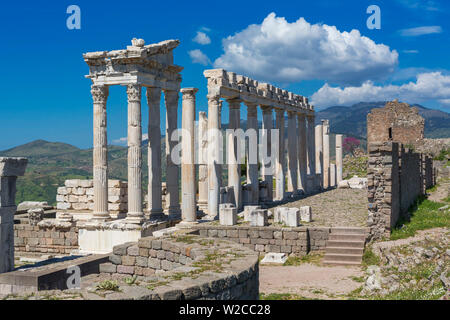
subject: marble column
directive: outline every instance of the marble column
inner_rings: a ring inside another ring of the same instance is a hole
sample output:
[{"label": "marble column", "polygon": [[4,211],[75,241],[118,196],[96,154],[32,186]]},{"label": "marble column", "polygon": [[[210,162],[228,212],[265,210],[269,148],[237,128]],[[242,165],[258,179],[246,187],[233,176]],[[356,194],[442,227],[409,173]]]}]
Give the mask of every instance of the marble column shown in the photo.
[{"label": "marble column", "polygon": [[91,92],[93,100],[93,173],[94,195],[94,204],[93,219],[103,221],[107,220],[110,218],[108,210],[108,174],[107,151],[107,121],[106,106],[109,90],[108,86],[91,85]]},{"label": "marble column", "polygon": [[317,181],[319,183],[318,187],[321,188],[322,186],[322,179],[323,157],[323,126],[320,124],[315,126],[315,151],[316,175],[320,175],[320,181],[318,178]]},{"label": "marble column", "polygon": [[[241,175],[240,154],[239,150],[241,141],[239,139],[236,135],[229,131],[227,133],[227,137],[228,175],[228,186],[232,187],[233,193],[232,202],[238,209],[242,209],[242,198]],[[240,106],[241,100],[237,99],[229,99],[227,101],[229,105],[229,129],[234,130],[240,129]]]},{"label": "marble column", "polygon": [[179,96],[178,91],[170,90],[165,90],[164,92],[166,111],[166,135],[165,139],[166,143],[166,186],[167,190],[166,201],[166,209],[169,216],[178,217],[180,213],[179,180],[179,168],[172,160],[171,155],[178,142],[172,140],[172,135],[177,129],[178,102]]},{"label": "marble column", "polygon": [[199,195],[198,200],[198,205],[200,210],[207,214],[208,202],[208,170],[207,161],[208,133],[208,121],[207,117],[206,112],[199,112],[198,131],[198,150],[199,154],[198,158],[199,162],[198,169],[198,180],[199,178],[198,186],[198,191]]},{"label": "marble column", "polygon": [[323,130],[323,188],[326,189],[329,187],[330,181],[329,174],[330,170],[329,167],[330,163],[329,150],[330,150],[329,143],[329,124],[328,120],[322,120]]},{"label": "marble column", "polygon": [[141,86],[137,84],[131,84],[127,86],[128,104],[128,208],[127,219],[129,222],[139,224],[143,222],[144,216],[142,205],[142,139],[141,116]]},{"label": "marble column", "polygon": [[0,157],[0,273],[8,272],[13,270],[15,265],[14,262],[14,215],[17,208],[15,202],[17,176],[23,176],[28,162],[26,158],[12,158]]},{"label": "marble column", "polygon": [[219,96],[208,96],[208,215],[209,219],[217,219],[219,212],[220,189],[222,181],[222,164],[220,150],[222,136],[220,132],[220,119],[219,108],[220,110]]},{"label": "marble column", "polygon": [[336,165],[334,163],[330,163],[330,182],[329,186],[333,188],[336,186]]},{"label": "marble column", "polygon": [[338,185],[340,181],[344,180],[343,179],[343,151],[342,147],[343,139],[343,135],[341,134],[337,134],[336,137],[336,184]]},{"label": "marble column", "polygon": [[[258,143],[256,140],[256,155],[249,155],[251,141],[249,140],[247,143],[246,151],[247,165],[247,184],[250,185],[250,195],[249,200],[251,205],[257,205],[259,201],[259,184],[258,159]],[[258,134],[257,108],[258,105],[246,102],[247,110],[247,131],[253,130],[257,138]],[[254,160],[256,157],[256,163],[251,163],[250,159],[253,157]]]},{"label": "marble column", "polygon": [[197,88],[181,88],[182,98],[182,163],[181,167],[182,171],[182,218],[183,222],[192,223],[197,221],[196,213],[197,211],[196,200],[196,188],[195,165],[194,140],[195,130],[195,103],[196,105],[195,95],[198,90]]},{"label": "marble column", "polygon": [[297,115],[298,123],[298,139],[297,137],[298,146],[297,150],[298,154],[298,187],[299,191],[301,191],[306,195],[307,185],[307,141],[306,122],[305,115],[300,113]]},{"label": "marble column", "polygon": [[[265,156],[270,158],[272,157],[271,150],[271,131],[273,128],[273,112],[271,106],[261,106],[263,114],[263,127],[262,125],[263,133],[262,142],[267,141],[266,152]],[[269,202],[273,201],[273,164],[270,160],[267,164],[262,163],[261,170],[263,180],[267,183],[267,193]],[[267,135],[267,139],[264,138],[264,135]]]},{"label": "marble column", "polygon": [[[315,116],[306,116],[307,122],[307,155],[308,173],[311,177],[311,188],[316,188],[316,157],[315,150],[316,146],[315,139]],[[308,193],[313,190],[307,190]]]},{"label": "marble column", "polygon": [[160,111],[161,88],[152,87],[148,87],[146,91],[147,101],[149,109],[148,134],[148,206],[149,216],[151,220],[162,218],[164,215],[162,205],[162,183],[161,160],[161,146]]},{"label": "marble column", "polygon": [[285,197],[285,175],[285,117],[285,111],[277,108],[276,113],[276,127],[279,131],[278,148],[278,154],[276,160],[276,172],[275,176],[276,184],[276,194],[275,198],[279,201],[283,200]]},{"label": "marble column", "polygon": [[292,193],[292,195],[296,195],[298,190],[297,189],[297,184],[298,180],[297,175],[298,165],[297,156],[298,158],[297,149],[297,136],[296,113],[288,111],[288,191]]}]

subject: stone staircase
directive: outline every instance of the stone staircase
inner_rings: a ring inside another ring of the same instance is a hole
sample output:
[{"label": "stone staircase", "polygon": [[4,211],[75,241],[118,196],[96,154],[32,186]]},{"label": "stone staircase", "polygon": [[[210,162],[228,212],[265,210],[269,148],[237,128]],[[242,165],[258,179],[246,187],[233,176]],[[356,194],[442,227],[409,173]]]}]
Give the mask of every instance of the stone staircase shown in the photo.
[{"label": "stone staircase", "polygon": [[365,242],[368,230],[365,228],[349,227],[351,228],[343,227],[336,227],[331,229],[327,243],[324,257],[323,264],[334,265],[361,265]]}]

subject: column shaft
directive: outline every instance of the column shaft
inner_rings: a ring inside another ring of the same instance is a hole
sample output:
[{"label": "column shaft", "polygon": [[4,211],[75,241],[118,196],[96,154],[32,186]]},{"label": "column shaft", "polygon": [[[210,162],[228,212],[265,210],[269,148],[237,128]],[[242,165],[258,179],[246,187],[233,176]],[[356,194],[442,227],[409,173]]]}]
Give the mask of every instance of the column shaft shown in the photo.
[{"label": "column shaft", "polygon": [[337,136],[336,134],[336,184],[338,185],[341,180],[342,182],[343,178],[343,151],[342,146],[343,140],[343,136],[342,134],[338,134]]},{"label": "column shaft", "polygon": [[330,180],[329,177],[329,173],[330,171],[329,166],[330,162],[329,153],[330,148],[329,147],[329,127],[328,120],[323,120],[323,188],[326,189],[329,187]]},{"label": "column shaft", "polygon": [[320,179],[315,179],[318,184],[317,188],[318,187],[321,188],[323,180],[322,176],[323,160],[323,127],[321,124],[315,126],[315,149],[316,171],[316,176],[317,174]]},{"label": "column shaft", "polygon": [[296,114],[293,112],[288,112],[288,191],[292,193],[293,195],[297,193],[297,184],[298,180],[297,175],[298,166],[297,157],[297,149]]},{"label": "column shaft", "polygon": [[207,117],[206,112],[199,112],[198,133],[198,139],[199,165],[198,180],[199,178],[198,187],[198,191],[199,195],[198,200],[199,209],[207,213],[208,203],[208,169],[207,162],[208,130],[208,121]]},{"label": "column shaft", "polygon": [[199,90],[195,88],[186,88],[181,89],[182,97],[182,165],[182,220],[185,222],[196,222],[196,188],[194,143],[195,128],[194,124],[195,120],[195,93]]},{"label": "column shaft", "polygon": [[[257,205],[259,201],[259,183],[258,160],[258,142],[256,141],[256,154],[250,154],[250,143],[252,143],[249,138],[246,148],[247,168],[247,184],[250,185],[250,195],[249,200],[251,205]],[[257,105],[248,103],[246,103],[247,109],[247,132],[253,131],[253,135],[256,136],[256,140],[258,135],[257,109]],[[251,159],[257,160],[252,162]]]},{"label": "column shaft", "polygon": [[307,139],[305,115],[303,114],[297,114],[298,126],[298,183],[298,189],[305,193],[306,193],[307,185]]},{"label": "column shaft", "polygon": [[[263,137],[262,142],[267,141],[266,153],[263,157],[267,157],[265,164],[263,163],[261,167],[262,169],[262,175],[263,179],[267,184],[267,193],[269,202],[273,201],[273,165],[272,161],[267,161],[271,159],[272,156],[271,151],[271,131],[273,128],[273,116],[272,107],[268,106],[262,106],[263,114]],[[266,134],[266,139],[264,136]]]},{"label": "column shaft", "polygon": [[240,100],[232,99],[227,101],[229,105],[229,129],[231,129],[227,134],[227,139],[228,147],[227,145],[228,165],[228,186],[232,187],[233,191],[232,203],[239,209],[242,207],[241,177],[240,152],[240,142],[239,136],[230,131],[240,129]]},{"label": "column shaft", "polygon": [[220,133],[219,128],[220,124],[219,123],[220,116],[219,111],[219,96],[208,96],[208,191],[208,216],[214,219],[218,217],[219,211],[219,203],[222,169],[222,164],[220,151],[221,139],[222,135]]},{"label": "column shaft", "polygon": [[276,200],[282,201],[285,197],[285,185],[286,187],[285,178],[285,142],[285,119],[284,114],[285,114],[284,110],[276,109],[276,127],[279,131],[278,150],[278,154],[276,160]]},{"label": "column shaft", "polygon": [[91,92],[93,99],[93,172],[94,194],[94,206],[93,219],[104,220],[109,219],[108,206],[108,175],[107,152],[107,123],[106,106],[109,89],[107,86],[102,86],[92,85]]},{"label": "column shaft", "polygon": [[141,151],[142,141],[141,114],[141,86],[136,84],[127,85],[128,105],[128,210],[127,219],[134,223],[143,223],[144,217],[142,206],[142,149]]},{"label": "column shaft", "polygon": [[[308,116],[307,119],[307,157],[308,169],[308,173],[311,177],[311,183],[310,188],[316,188],[316,157],[315,150],[316,146],[315,139],[315,116]],[[307,190],[308,193],[313,190]]]},{"label": "column shaft", "polygon": [[178,216],[180,213],[179,181],[179,168],[172,160],[172,153],[178,141],[172,139],[172,135],[177,129],[178,99],[179,98],[178,91],[166,90],[164,92],[166,111],[166,186],[167,190],[166,201],[166,208],[169,216]]},{"label": "column shaft", "polygon": [[148,87],[146,91],[147,98],[147,102],[149,109],[148,136],[148,209],[151,220],[163,217],[162,198],[162,183],[161,160],[161,146],[160,111],[161,88]]}]

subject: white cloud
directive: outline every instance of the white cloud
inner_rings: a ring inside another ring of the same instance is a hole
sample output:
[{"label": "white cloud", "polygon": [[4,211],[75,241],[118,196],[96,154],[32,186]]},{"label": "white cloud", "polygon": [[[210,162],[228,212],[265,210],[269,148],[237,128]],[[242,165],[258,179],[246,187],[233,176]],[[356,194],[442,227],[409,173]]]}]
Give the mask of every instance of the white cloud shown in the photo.
[{"label": "white cloud", "polygon": [[206,45],[211,43],[211,40],[207,34],[203,32],[199,31],[198,31],[196,35],[193,39],[193,41],[199,44]]},{"label": "white cloud", "polygon": [[[120,145],[127,145],[127,137],[123,137],[113,140],[112,139],[112,143]],[[143,133],[142,136],[142,140],[146,140],[148,139],[148,135],[147,133]]]},{"label": "white cloud", "polygon": [[402,36],[408,37],[412,37],[430,34],[435,34],[442,33],[442,28],[439,26],[424,26],[422,27],[418,27],[406,29],[403,29],[399,31]]},{"label": "white cloud", "polygon": [[359,31],[341,32],[336,27],[323,24],[311,24],[301,18],[291,24],[282,17],[276,17],[275,13],[270,13],[261,24],[250,25],[245,29],[223,40],[224,53],[214,63],[214,67],[221,68],[251,76],[257,79],[272,82],[278,81],[291,83],[303,80],[321,79],[341,84],[360,84],[367,80],[381,79],[393,71],[398,63],[398,53],[387,46],[382,44],[377,44],[372,40],[361,35]]},{"label": "white cloud", "polygon": [[312,104],[321,107],[325,107],[335,105],[349,105],[363,101],[383,101],[397,99],[411,103],[416,103],[431,100],[437,100],[443,106],[450,106],[450,76],[442,74],[442,72],[430,72],[428,73],[422,73],[417,76],[416,82],[411,82],[401,85],[396,85],[376,86],[373,82],[368,81],[358,87],[348,87],[344,88],[336,87],[332,87],[326,84],[311,96]]},{"label": "white cloud", "polygon": [[432,0],[397,0],[399,3],[411,9],[416,9],[430,11],[440,11],[440,9],[436,2]]},{"label": "white cloud", "polygon": [[188,52],[189,55],[193,63],[197,63],[201,64],[205,66],[211,63],[210,59],[200,50],[199,49],[195,49]]}]

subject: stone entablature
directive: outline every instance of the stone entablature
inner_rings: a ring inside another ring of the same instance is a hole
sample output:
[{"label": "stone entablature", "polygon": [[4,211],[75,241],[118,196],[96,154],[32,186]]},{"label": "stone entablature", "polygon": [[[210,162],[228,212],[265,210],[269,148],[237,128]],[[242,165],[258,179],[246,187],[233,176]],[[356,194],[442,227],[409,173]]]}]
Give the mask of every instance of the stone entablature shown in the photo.
[{"label": "stone entablature", "polygon": [[138,84],[145,86],[178,91],[180,87],[182,67],[173,64],[173,51],[179,44],[180,40],[168,40],[153,44],[146,45],[143,39],[132,39],[132,46],[127,46],[127,49],[106,51],[91,52],[83,54],[83,58],[89,66],[89,73],[86,77],[91,79],[95,85],[115,85]]},{"label": "stone entablature", "polygon": [[228,99],[237,99],[263,106],[269,106],[287,111],[299,112],[303,112],[308,115],[314,115],[313,106],[309,104],[307,98],[277,87],[267,83],[261,83],[248,77],[237,74],[233,72],[228,72],[223,69],[204,70],[204,75],[208,80],[208,95],[212,96],[216,95]]}]

